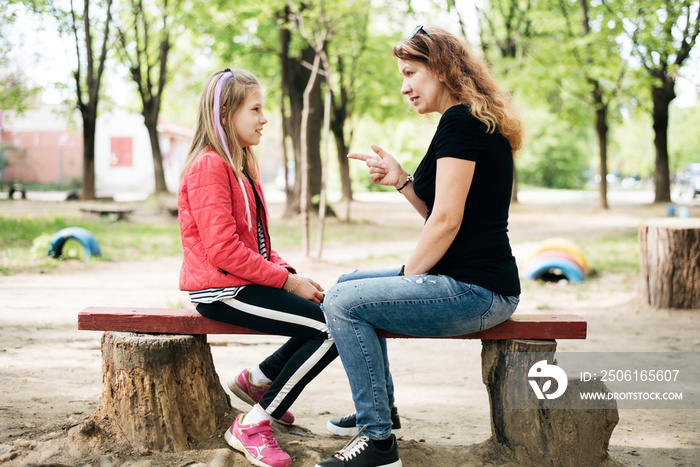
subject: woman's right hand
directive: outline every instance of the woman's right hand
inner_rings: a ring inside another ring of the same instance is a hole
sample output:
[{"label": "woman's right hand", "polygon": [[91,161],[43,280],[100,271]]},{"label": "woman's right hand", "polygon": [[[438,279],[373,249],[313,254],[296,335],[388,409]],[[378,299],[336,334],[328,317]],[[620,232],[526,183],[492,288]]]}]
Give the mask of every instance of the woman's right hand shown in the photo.
[{"label": "woman's right hand", "polygon": [[398,189],[405,183],[408,174],[391,154],[376,145],[371,145],[372,150],[377,154],[373,155],[358,153],[351,153],[346,157],[353,159],[364,161],[369,169],[369,175],[370,179],[374,184],[386,186],[392,186]]}]

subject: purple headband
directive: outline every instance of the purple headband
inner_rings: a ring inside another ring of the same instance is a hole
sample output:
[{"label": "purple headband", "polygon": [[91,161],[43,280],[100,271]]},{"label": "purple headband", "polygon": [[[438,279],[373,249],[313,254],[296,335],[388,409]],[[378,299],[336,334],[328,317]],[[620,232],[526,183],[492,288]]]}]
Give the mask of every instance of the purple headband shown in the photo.
[{"label": "purple headband", "polygon": [[[235,77],[233,73],[230,69],[226,68],[217,81],[214,92],[213,113],[214,122],[217,135],[219,142],[223,149],[235,173],[233,160],[228,146],[228,142],[221,123],[221,111],[220,102],[221,90],[227,79]],[[242,179],[237,177],[239,185],[243,194],[245,200],[246,214],[248,225],[248,230],[251,231],[253,226],[250,206],[249,205],[247,192]]]},{"label": "purple headband", "polygon": [[227,79],[234,77],[234,75],[229,68],[226,68],[219,78],[216,84],[214,93],[213,112],[213,117],[216,131],[219,142],[232,166],[233,168],[233,162],[228,145],[228,141],[221,124],[221,117],[220,98],[223,85]]}]

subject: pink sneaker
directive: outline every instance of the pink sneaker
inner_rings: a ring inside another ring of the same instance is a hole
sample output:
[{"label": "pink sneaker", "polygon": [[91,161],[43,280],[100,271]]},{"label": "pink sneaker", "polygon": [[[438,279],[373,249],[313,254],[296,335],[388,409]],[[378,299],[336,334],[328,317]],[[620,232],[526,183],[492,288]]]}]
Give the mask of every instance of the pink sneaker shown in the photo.
[{"label": "pink sneaker", "polygon": [[292,466],[292,460],[290,456],[281,449],[274,437],[272,431],[269,420],[265,420],[256,424],[246,425],[240,424],[244,414],[239,414],[232,425],[225,433],[225,438],[228,444],[235,449],[245,454],[245,456],[252,464],[262,467],[288,467]]},{"label": "pink sneaker", "polygon": [[[269,388],[271,384],[257,385],[251,382],[250,377],[250,373],[248,369],[245,369],[233,379],[228,382],[228,387],[238,398],[252,406],[258,403],[264,394]],[[295,419],[294,415],[287,410],[277,421],[285,425],[291,425],[294,423]]]}]

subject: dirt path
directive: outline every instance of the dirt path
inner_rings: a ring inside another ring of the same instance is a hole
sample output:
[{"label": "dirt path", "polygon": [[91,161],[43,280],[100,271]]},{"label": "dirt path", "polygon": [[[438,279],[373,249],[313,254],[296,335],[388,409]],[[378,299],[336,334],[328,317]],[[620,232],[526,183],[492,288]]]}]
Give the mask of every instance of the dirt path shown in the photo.
[{"label": "dirt path", "polygon": [[[49,274],[24,274],[0,278],[0,465],[161,466],[249,465],[242,456],[225,447],[223,441],[211,449],[171,455],[150,454],[135,459],[119,453],[85,453],[67,443],[67,432],[95,409],[101,389],[99,332],[76,331],[77,312],[88,306],[179,306],[189,301],[177,288],[180,258],[166,258],[150,262],[119,262],[70,263]],[[484,461],[465,452],[465,448],[487,439],[490,434],[487,393],[481,381],[480,341],[433,342],[424,340],[392,341],[389,346],[397,391],[397,402],[407,434],[401,452],[405,466],[485,466]],[[583,315],[589,322],[589,338],[584,341],[560,341],[559,351],[669,351],[700,352],[700,310],[678,312],[650,309],[638,303],[636,282],[604,272],[580,286],[525,284],[519,312],[569,312]],[[614,460],[626,466],[691,466],[700,464],[700,420],[696,411],[646,410],[620,410],[620,421],[611,438],[610,453]],[[515,206],[511,218],[511,231],[516,257],[522,260],[537,241],[554,235],[577,239],[635,231],[641,218],[662,215],[661,208],[625,206],[603,213],[586,206],[562,206],[551,208]],[[305,390],[292,409],[299,423],[313,435],[286,434],[284,443],[297,458],[296,466],[307,466],[340,443],[323,428],[329,416],[343,415],[353,410],[347,380],[338,360]],[[411,250],[413,243],[389,241],[326,247],[323,261],[303,259],[298,248],[280,249],[280,254],[304,274],[314,278],[327,287],[354,262],[357,267],[374,266],[375,258],[391,253],[404,258]],[[216,368],[223,381],[259,361],[282,342],[281,338],[262,336],[210,336]],[[396,204],[359,204],[353,208],[358,215],[369,210],[379,217],[404,213]],[[233,399],[234,406],[245,411],[247,407]]]}]

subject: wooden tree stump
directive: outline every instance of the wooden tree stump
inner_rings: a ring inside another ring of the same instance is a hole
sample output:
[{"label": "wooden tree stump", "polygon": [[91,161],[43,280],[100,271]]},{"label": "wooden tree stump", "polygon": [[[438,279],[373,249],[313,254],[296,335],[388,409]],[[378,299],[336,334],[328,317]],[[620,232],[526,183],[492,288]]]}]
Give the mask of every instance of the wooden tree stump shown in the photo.
[{"label": "wooden tree stump", "polygon": [[641,283],[640,292],[644,301],[655,308],[694,309],[700,308],[700,219],[674,218],[650,219],[642,223],[639,228],[640,257],[641,261]]},{"label": "wooden tree stump", "polygon": [[[614,401],[605,409],[567,409],[513,408],[509,401],[509,395],[517,400],[530,400],[533,394],[530,385],[522,377],[515,381],[509,380],[509,374],[527,375],[530,367],[540,360],[554,361],[556,341],[517,340],[483,341],[482,356],[482,377],[488,391],[490,401],[492,436],[485,444],[485,448],[517,465],[562,467],[597,466],[606,460],[610,437],[618,421],[618,414]],[[569,379],[566,393],[558,399],[557,406],[572,407],[579,392],[580,380]],[[593,387],[587,382],[586,390],[608,391],[606,387]]]},{"label": "wooden tree stump", "polygon": [[125,439],[134,449],[177,452],[190,449],[198,442],[217,436],[221,427],[230,422],[231,412],[230,399],[222,387],[215,371],[210,349],[205,335],[158,335],[117,332],[106,332],[102,338],[102,357],[103,389],[98,408],[92,417],[92,424],[102,430],[116,434],[119,439]]}]

